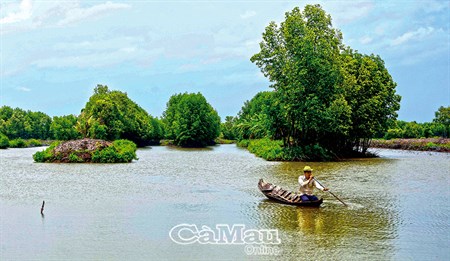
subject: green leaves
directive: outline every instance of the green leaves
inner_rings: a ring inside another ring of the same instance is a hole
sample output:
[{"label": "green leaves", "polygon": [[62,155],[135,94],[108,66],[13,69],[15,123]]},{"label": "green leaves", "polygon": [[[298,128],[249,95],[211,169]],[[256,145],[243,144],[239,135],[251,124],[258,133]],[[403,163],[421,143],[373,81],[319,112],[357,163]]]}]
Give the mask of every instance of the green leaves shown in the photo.
[{"label": "green leaves", "polygon": [[[365,152],[369,140],[377,134],[386,130],[388,126],[397,116],[396,112],[399,108],[400,96],[395,93],[395,83],[385,67],[384,62],[378,55],[362,55],[342,45],[342,33],[337,29],[333,28],[330,15],[326,14],[320,5],[307,5],[302,12],[298,7],[285,14],[285,20],[278,26],[275,22],[271,22],[264,31],[260,45],[260,52],[252,56],[251,60],[272,83],[274,93],[271,98],[273,105],[270,110],[255,112],[245,104],[237,125],[242,138],[254,138],[269,137],[283,140],[284,147],[291,148],[302,147],[303,153],[311,154],[314,159],[318,155],[345,154],[352,151],[355,147]],[[258,129],[264,121],[266,132],[262,134],[253,130]]]},{"label": "green leaves", "polygon": [[81,133],[77,131],[76,127],[77,125],[77,117],[73,115],[66,115],[68,116],[63,116],[59,117],[57,116],[53,117],[52,123],[50,125],[50,132],[52,135],[53,139],[60,140],[71,140],[81,138]]},{"label": "green leaves", "polygon": [[214,144],[214,139],[218,137],[220,133],[220,118],[217,113],[207,101],[203,95],[199,93],[186,93],[182,94],[177,94],[172,96],[167,104],[167,108],[163,115],[163,119],[166,129],[166,138],[174,140],[176,145],[188,147],[201,147]]},{"label": "green leaves", "polygon": [[40,139],[46,139],[50,138],[50,134],[49,130],[51,122],[51,118],[47,115],[41,112],[26,111],[19,108],[12,109],[11,107],[5,106],[0,107],[0,132],[7,136],[10,139],[22,138],[25,139],[33,138]]},{"label": "green leaves", "polygon": [[145,146],[150,144],[153,140],[161,138],[162,134],[161,126],[159,121],[150,116],[147,112],[134,102],[128,98],[127,94],[119,91],[110,91],[107,86],[97,85],[92,96],[90,98],[79,117],[77,125],[77,130],[86,137],[109,140],[124,139],[128,139],[134,142],[140,146]]}]

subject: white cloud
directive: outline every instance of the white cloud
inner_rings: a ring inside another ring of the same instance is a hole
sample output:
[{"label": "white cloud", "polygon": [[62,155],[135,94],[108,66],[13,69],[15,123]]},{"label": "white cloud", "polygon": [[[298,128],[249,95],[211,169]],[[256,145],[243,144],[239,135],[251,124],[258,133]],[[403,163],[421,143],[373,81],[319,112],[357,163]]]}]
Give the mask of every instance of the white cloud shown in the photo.
[{"label": "white cloud", "polygon": [[372,42],[373,40],[373,38],[368,36],[364,36],[363,38],[362,36],[359,40],[360,43],[363,44],[368,44]]},{"label": "white cloud", "polygon": [[241,18],[243,19],[247,19],[252,17],[256,15],[256,12],[254,11],[246,11],[245,13],[240,15]]},{"label": "white cloud", "polygon": [[129,8],[130,6],[126,4],[116,3],[109,2],[109,1],[103,4],[99,4],[88,8],[83,8],[79,7],[71,9],[70,11],[66,13],[66,17],[62,20],[58,22],[58,26],[62,26],[74,23],[93,17],[100,15],[109,11],[121,9]]},{"label": "white cloud", "polygon": [[324,1],[323,4],[324,8],[327,13],[331,14],[334,22],[339,25],[351,23],[352,22],[367,16],[371,14],[370,13],[374,8],[374,3],[365,1],[360,2],[352,1]]},{"label": "white cloud", "polygon": [[17,88],[15,89],[22,92],[29,92],[32,90],[29,88],[25,87],[22,86]]},{"label": "white cloud", "polygon": [[30,18],[32,14],[32,4],[31,0],[24,0],[20,3],[19,7],[19,11],[15,12],[8,13],[6,16],[0,19],[0,24],[7,24],[16,23]]},{"label": "white cloud", "polygon": [[413,39],[422,39],[425,37],[430,35],[435,31],[434,28],[430,27],[425,27],[427,28],[422,27],[414,31],[407,32],[391,41],[391,45],[394,46],[400,45]]}]

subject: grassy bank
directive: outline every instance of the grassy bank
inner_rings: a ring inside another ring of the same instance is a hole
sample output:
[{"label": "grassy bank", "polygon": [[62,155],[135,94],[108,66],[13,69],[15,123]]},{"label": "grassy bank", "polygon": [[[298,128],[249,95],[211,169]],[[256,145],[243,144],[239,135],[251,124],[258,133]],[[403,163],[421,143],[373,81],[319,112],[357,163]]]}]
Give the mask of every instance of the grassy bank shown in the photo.
[{"label": "grassy bank", "polygon": [[372,141],[371,146],[373,148],[380,148],[395,149],[408,150],[427,151],[446,152],[450,152],[450,139],[438,138],[424,138],[422,139],[395,139],[387,140],[377,139]]},{"label": "grassy bank", "polygon": [[246,148],[252,153],[259,157],[260,157],[269,161],[324,161],[331,160],[336,158],[334,155],[318,145],[309,146],[301,147],[283,147],[283,142],[279,140],[271,140],[267,138],[262,139],[242,140],[237,143],[237,146]]}]

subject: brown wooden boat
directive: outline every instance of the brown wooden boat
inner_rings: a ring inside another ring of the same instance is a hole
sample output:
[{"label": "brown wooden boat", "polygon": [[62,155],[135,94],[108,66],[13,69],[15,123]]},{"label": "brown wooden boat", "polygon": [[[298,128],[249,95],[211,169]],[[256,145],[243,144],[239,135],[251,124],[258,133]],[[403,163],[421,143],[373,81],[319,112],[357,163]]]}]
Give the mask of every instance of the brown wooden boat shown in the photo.
[{"label": "brown wooden boat", "polygon": [[294,205],[301,206],[318,207],[322,204],[323,200],[322,198],[316,201],[301,201],[300,194],[294,192],[290,192],[281,188],[281,187],[266,182],[261,178],[258,183],[258,187],[263,194],[270,199],[275,200],[281,203]]}]

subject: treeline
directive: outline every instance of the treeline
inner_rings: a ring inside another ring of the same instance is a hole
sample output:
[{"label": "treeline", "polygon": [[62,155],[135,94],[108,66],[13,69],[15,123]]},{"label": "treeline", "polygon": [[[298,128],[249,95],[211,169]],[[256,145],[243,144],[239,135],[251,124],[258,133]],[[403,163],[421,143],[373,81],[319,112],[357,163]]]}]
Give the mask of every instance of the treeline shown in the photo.
[{"label": "treeline", "polygon": [[430,122],[423,123],[400,121],[396,121],[388,130],[385,134],[381,136],[377,136],[377,138],[391,139],[398,138],[425,138],[436,137],[449,138],[450,132],[450,106],[446,107],[442,106],[435,113],[435,118]]},{"label": "treeline", "polygon": [[177,94],[172,96],[167,104],[167,108],[162,118],[153,117],[128,97],[126,93],[109,90],[107,86],[99,85],[94,88],[94,93],[81,111],[80,115],[71,115],[50,117],[44,113],[40,112],[25,111],[19,108],[14,109],[8,106],[0,107],[0,147],[7,148],[16,140],[29,139],[54,140],[72,140],[86,137],[111,141],[115,140],[124,139],[132,141],[139,146],[145,146],[159,143],[161,139],[173,139],[176,145],[191,147],[204,146],[213,144],[215,138],[219,136],[220,130],[220,118],[217,113],[201,94]]}]

